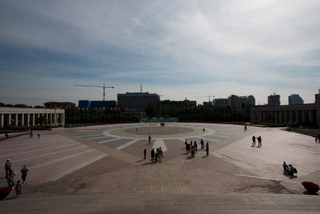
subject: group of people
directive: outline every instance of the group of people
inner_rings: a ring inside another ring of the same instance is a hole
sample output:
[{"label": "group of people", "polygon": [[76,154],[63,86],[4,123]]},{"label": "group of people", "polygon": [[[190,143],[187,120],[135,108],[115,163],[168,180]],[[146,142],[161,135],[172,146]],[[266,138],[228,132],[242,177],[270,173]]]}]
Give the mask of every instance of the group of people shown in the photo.
[{"label": "group of people", "polygon": [[[151,153],[151,160],[156,162],[160,161],[161,163],[161,161],[164,156],[163,157],[163,152],[160,146],[159,148],[157,148],[155,152],[154,148],[152,148]],[[146,160],[146,148],[144,151],[145,158]]]},{"label": "group of people", "polygon": [[253,136],[252,139],[252,146],[250,147],[255,147],[256,143],[256,139],[258,142],[258,147],[261,147],[262,145],[262,140],[261,136],[257,137]]},{"label": "group of people", "polygon": [[12,162],[11,164],[10,159],[8,159],[5,164],[5,168],[7,183],[8,181],[8,186],[15,189],[16,191],[16,197],[21,196],[22,185],[23,184],[21,183],[25,184],[27,175],[28,175],[28,169],[25,164],[21,170],[20,170],[22,182],[19,180],[17,182],[15,186],[14,178],[16,175],[13,171],[12,166]]},{"label": "group of people", "polygon": [[191,153],[191,156],[194,157],[195,155],[196,152],[197,154],[197,148],[198,146],[195,140],[193,144],[191,140],[189,144],[187,140],[185,142],[186,153],[188,154]]},{"label": "group of people", "polygon": [[[185,142],[186,153],[188,154],[191,153],[191,157],[195,157],[195,153],[196,154],[198,150],[198,146],[195,140],[193,144],[191,140],[189,144],[187,139]],[[207,153],[207,157],[209,153],[209,144],[207,141],[206,146],[205,152],[206,151]],[[204,142],[202,138],[200,142],[201,145],[201,149],[204,149]]]},{"label": "group of people", "polygon": [[[186,153],[189,154],[191,154],[191,157],[194,157],[198,150],[198,145],[195,140],[194,142],[190,141],[190,144],[187,139],[185,142]],[[163,152],[161,148],[162,147],[160,147],[155,150],[156,149],[152,148],[151,153],[151,161],[157,162],[162,160],[163,156]],[[202,138],[200,142],[201,146],[201,149],[205,149],[207,156],[209,155],[209,143],[207,142],[205,147],[204,142]],[[143,152],[144,158],[145,161],[147,155],[147,151],[145,148]],[[149,134],[148,141],[148,145],[152,144],[151,143],[151,137]]]},{"label": "group of people", "polygon": [[283,163],[283,174],[287,176],[293,177],[295,172],[296,173],[297,173],[297,169],[295,167],[294,168],[292,164],[287,165],[285,161]]}]

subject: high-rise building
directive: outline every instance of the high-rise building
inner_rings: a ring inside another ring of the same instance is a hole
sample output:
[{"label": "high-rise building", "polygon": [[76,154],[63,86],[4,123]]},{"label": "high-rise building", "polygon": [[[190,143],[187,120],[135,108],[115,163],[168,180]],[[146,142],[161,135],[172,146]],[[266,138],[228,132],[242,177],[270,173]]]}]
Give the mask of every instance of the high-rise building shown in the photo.
[{"label": "high-rise building", "polygon": [[224,107],[228,106],[228,99],[226,98],[216,98],[218,99],[214,99],[213,102],[215,106],[220,107]]},{"label": "high-rise building", "polygon": [[268,105],[275,106],[280,106],[281,102],[280,101],[280,95],[278,95],[274,93],[273,95],[268,96]]},{"label": "high-rise building", "polygon": [[128,92],[124,94],[117,94],[117,97],[118,105],[120,105],[125,109],[130,109],[131,111],[138,112],[144,112],[146,107],[150,104],[152,106],[156,107],[157,111],[159,111],[160,101],[160,96],[157,94],[150,94],[147,92]]},{"label": "high-rise building", "polygon": [[302,98],[297,94],[290,94],[292,95],[288,96],[288,101],[289,105],[302,104],[304,104],[304,102]]},{"label": "high-rise building", "polygon": [[188,100],[186,97],[184,101],[187,105],[193,106],[197,106],[197,101]]},{"label": "high-rise building", "polygon": [[244,109],[248,107],[250,105],[254,106],[255,104],[255,99],[253,95],[246,96],[242,96],[232,95],[228,97],[228,104],[231,108],[240,109]]}]

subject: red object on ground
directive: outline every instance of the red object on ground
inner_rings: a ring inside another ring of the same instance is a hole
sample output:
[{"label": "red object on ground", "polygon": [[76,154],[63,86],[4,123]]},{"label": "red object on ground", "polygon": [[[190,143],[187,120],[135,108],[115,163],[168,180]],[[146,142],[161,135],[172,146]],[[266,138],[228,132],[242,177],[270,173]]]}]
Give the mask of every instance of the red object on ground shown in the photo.
[{"label": "red object on ground", "polygon": [[310,182],[305,181],[301,183],[305,188],[306,190],[312,193],[315,193],[319,191],[319,185],[315,184],[316,183]]},{"label": "red object on ground", "polygon": [[2,200],[8,196],[12,190],[12,188],[10,187],[2,187],[4,188],[0,188],[0,200]]}]

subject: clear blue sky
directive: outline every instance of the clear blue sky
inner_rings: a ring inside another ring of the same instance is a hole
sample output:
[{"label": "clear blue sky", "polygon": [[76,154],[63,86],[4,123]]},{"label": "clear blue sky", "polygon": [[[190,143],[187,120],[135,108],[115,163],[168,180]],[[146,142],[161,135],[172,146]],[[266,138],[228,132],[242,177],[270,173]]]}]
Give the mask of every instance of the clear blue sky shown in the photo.
[{"label": "clear blue sky", "polygon": [[306,103],[314,103],[314,96],[320,87],[320,0],[267,0],[263,1],[227,0],[216,1],[192,0],[62,0],[0,0],[0,102],[11,104],[43,105],[46,101],[68,101],[77,103],[80,99],[102,100],[102,88],[75,87],[74,84],[114,86],[114,89],[106,89],[106,100],[117,100],[117,93],[138,92],[142,83],[144,92],[155,93],[162,95],[161,99],[180,100],[189,99],[201,102],[209,100],[209,95],[218,98],[226,98],[232,94],[241,96],[252,95],[256,97],[256,104],[267,103],[267,97],[277,88],[276,93],[281,95],[281,104],[287,104],[289,94],[300,94]]}]

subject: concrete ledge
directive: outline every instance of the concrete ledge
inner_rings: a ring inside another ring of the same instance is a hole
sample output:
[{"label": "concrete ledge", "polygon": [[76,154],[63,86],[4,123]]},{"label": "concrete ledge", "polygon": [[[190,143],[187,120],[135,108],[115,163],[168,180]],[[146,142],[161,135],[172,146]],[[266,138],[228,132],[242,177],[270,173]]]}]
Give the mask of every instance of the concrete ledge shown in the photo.
[{"label": "concrete ledge", "polygon": [[25,135],[30,133],[28,131],[24,131],[22,132],[8,133],[8,137],[5,136],[5,134],[1,134],[0,137],[0,141],[3,140],[5,140],[11,138],[20,136]]}]

